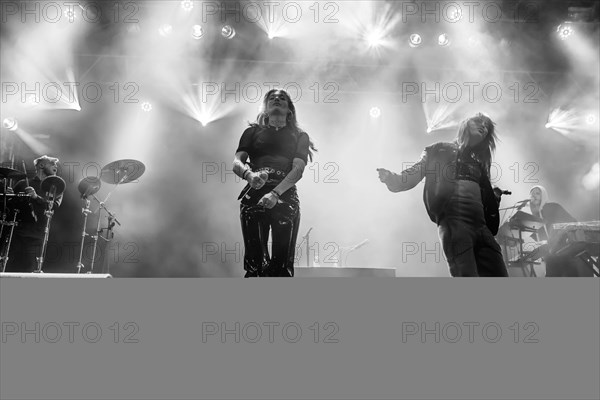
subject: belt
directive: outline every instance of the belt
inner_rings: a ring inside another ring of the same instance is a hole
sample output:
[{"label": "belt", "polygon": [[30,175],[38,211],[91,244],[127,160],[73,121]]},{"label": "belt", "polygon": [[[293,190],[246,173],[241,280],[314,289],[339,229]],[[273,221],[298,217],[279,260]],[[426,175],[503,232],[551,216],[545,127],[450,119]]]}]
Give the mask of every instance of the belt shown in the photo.
[{"label": "belt", "polygon": [[262,167],[264,168],[260,168],[255,172],[264,171],[270,174],[271,175],[273,175],[284,178],[287,174],[286,172],[279,170],[274,169],[269,167]]}]

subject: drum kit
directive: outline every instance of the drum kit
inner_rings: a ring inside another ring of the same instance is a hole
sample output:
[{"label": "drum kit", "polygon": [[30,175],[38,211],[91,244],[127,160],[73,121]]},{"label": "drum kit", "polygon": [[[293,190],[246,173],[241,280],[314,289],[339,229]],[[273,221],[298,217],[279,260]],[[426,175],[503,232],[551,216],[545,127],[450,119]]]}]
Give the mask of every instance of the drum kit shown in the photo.
[{"label": "drum kit", "polygon": [[[79,274],[85,267],[82,262],[83,250],[86,236],[90,236],[93,241],[93,251],[90,268],[86,273],[93,273],[98,239],[100,238],[109,243],[114,235],[112,231],[115,224],[121,226],[120,222],[112,212],[106,206],[107,201],[119,185],[135,181],[143,175],[145,167],[142,162],[130,159],[124,159],[109,163],[102,168],[99,177],[85,177],[79,181],[78,188],[84,205],[82,209],[83,223],[80,246],[79,259],[76,267]],[[19,205],[25,202],[29,203],[32,211],[32,216],[38,221],[31,204],[29,195],[25,193],[13,193],[8,188],[12,187],[12,180],[26,179],[26,186],[30,186],[26,171],[22,172],[12,168],[0,167],[0,180],[3,184],[1,188],[0,195],[2,202],[2,211],[0,223],[0,237],[2,241],[0,245],[0,271],[5,272],[14,230],[19,224],[18,216],[20,209]],[[41,195],[46,201],[47,207],[44,213],[46,217],[43,240],[40,253],[36,258],[37,266],[34,272],[41,273],[46,252],[52,218],[54,214],[54,209],[55,200],[64,193],[67,183],[60,177],[55,175],[44,178],[41,182]],[[94,236],[86,233],[88,215],[92,213],[90,209],[90,196],[98,203],[98,220]],[[115,186],[102,201],[96,197],[96,193],[101,189],[102,182]],[[108,221],[106,228],[100,229],[102,211],[106,213]],[[13,211],[10,219],[9,209]],[[106,230],[105,236],[100,235]]]}]

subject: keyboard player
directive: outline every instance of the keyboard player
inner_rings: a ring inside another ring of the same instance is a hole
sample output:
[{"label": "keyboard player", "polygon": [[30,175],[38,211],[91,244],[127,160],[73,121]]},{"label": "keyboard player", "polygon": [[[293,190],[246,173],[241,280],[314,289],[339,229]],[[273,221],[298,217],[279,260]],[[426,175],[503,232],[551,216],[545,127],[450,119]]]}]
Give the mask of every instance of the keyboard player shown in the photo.
[{"label": "keyboard player", "polygon": [[[547,191],[543,186],[538,185],[531,188],[530,193],[530,200],[529,204],[532,215],[543,220],[545,224],[541,229],[531,237],[538,241],[547,241],[551,244],[554,233],[553,224],[558,223],[578,222],[560,204],[548,201],[549,197]],[[546,277],[589,277],[593,276],[592,270],[587,266],[583,260],[569,255],[559,255],[553,254],[555,249],[550,248],[550,253],[544,258],[546,266]]]}]

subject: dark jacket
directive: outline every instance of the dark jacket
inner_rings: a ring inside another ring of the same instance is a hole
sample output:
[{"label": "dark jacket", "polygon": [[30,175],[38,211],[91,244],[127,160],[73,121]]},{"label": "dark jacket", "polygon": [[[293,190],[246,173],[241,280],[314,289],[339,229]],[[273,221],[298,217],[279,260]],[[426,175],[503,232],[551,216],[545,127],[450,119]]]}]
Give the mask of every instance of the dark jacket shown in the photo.
[{"label": "dark jacket", "polygon": [[[438,225],[444,217],[444,211],[457,185],[457,162],[459,154],[459,145],[455,142],[439,142],[427,147],[423,153],[420,161],[400,174],[392,174],[386,182],[389,189],[395,192],[412,188],[406,185],[406,175],[420,174],[420,179],[426,178],[423,193],[423,200],[430,219]],[[500,220],[499,215],[499,201],[494,193],[487,173],[482,170],[481,177],[478,183],[481,189],[481,194],[486,224],[493,235],[497,234]],[[475,168],[480,164],[476,163]]]}]

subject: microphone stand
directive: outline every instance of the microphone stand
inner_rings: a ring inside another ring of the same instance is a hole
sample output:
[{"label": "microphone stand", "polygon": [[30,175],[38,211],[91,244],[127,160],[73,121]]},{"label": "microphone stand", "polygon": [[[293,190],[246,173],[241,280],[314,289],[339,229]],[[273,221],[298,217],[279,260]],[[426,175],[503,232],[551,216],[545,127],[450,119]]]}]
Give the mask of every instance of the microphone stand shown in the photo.
[{"label": "microphone stand", "polygon": [[346,265],[348,255],[355,250],[356,250],[364,245],[368,243],[368,239],[365,240],[351,247],[347,247],[343,249],[346,251],[346,252],[343,258],[343,263],[342,260],[342,252],[340,252],[340,266]]},{"label": "microphone stand", "polygon": [[310,267],[311,267],[310,252],[310,244],[309,235],[311,231],[313,228],[311,227],[303,237],[303,240],[306,240],[306,246],[307,266]]},{"label": "microphone stand", "polygon": [[[101,201],[94,195],[91,196],[97,201],[99,205],[98,212],[98,220],[96,230],[96,234],[97,235],[93,236],[94,242],[93,252],[92,257],[90,270],[86,273],[93,273],[93,269],[95,258],[97,246],[97,242],[103,229],[100,229],[100,225],[101,215],[102,210],[106,211],[109,217],[107,232],[107,237],[111,232],[113,225],[112,220],[120,226],[122,226],[114,214],[106,207],[104,202]],[[109,240],[103,236],[102,239],[108,242]],[[112,192],[107,195],[107,200],[110,195]],[[124,177],[122,181],[126,178]]]}]

